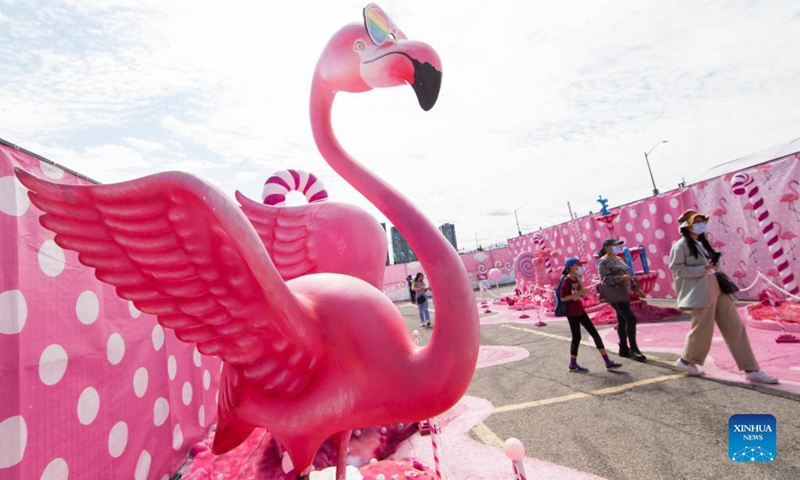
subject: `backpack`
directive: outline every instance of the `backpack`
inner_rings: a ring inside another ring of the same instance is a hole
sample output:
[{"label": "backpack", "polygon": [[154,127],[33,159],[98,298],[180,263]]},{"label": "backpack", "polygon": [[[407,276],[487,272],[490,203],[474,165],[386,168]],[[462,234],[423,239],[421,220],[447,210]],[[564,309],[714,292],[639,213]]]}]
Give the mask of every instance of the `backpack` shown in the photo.
[{"label": "backpack", "polygon": [[565,277],[566,276],[562,275],[554,292],[554,315],[557,317],[565,317],[567,314],[567,302],[560,299],[560,292],[562,288]]}]

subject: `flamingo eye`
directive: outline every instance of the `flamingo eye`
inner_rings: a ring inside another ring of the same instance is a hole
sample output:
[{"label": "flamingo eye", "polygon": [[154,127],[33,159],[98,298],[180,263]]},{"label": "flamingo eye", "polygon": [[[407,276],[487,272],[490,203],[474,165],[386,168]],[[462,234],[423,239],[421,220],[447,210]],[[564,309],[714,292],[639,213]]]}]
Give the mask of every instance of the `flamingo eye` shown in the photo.
[{"label": "flamingo eye", "polygon": [[366,47],[366,45],[364,41],[360,40],[356,40],[356,41],[353,46],[354,50],[360,51],[365,49]]}]

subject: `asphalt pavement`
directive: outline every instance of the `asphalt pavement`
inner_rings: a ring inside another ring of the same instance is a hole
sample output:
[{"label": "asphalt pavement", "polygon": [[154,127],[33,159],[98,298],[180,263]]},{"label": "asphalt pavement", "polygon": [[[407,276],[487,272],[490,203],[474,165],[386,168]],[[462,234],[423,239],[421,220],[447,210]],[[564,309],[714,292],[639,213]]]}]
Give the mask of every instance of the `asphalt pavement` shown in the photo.
[{"label": "asphalt pavement", "polygon": [[[579,354],[580,363],[591,370],[587,375],[568,372],[570,331],[565,321],[551,321],[544,327],[508,323],[481,326],[481,345],[514,346],[526,349],[531,354],[523,360],[476,370],[467,394],[489,400],[495,407],[494,413],[470,432],[474,440],[500,447],[500,439],[515,437],[521,440],[530,456],[613,480],[668,479],[765,479],[800,480],[800,396],[763,387],[686,376],[674,368],[675,355],[644,351],[649,358],[645,364],[611,354],[612,359],[623,363],[623,369],[608,372],[587,334]],[[773,414],[777,421],[777,457],[772,463],[734,463],[728,456],[728,421],[732,414]],[[428,342],[432,330],[419,327],[416,306],[403,301],[398,305],[410,330],[419,329],[421,345]],[[431,306],[435,326],[435,302]],[[534,472],[528,472],[528,478],[538,478]]]}]

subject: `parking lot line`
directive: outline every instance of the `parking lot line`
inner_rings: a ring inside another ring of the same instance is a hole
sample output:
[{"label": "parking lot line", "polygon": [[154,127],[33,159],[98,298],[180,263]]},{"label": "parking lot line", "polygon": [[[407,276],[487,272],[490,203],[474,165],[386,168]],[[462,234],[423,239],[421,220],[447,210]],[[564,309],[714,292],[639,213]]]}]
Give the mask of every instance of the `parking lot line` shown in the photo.
[{"label": "parking lot line", "polygon": [[[502,324],[501,327],[522,331],[536,335],[560,340],[569,342],[571,341],[571,337],[530,329],[531,328],[519,327],[514,325]],[[647,362],[654,362],[663,364],[673,366],[675,362],[647,353]],[[592,347],[595,347],[594,343],[587,341],[580,341],[581,345]],[[618,351],[606,347],[607,350],[618,355]]]}]

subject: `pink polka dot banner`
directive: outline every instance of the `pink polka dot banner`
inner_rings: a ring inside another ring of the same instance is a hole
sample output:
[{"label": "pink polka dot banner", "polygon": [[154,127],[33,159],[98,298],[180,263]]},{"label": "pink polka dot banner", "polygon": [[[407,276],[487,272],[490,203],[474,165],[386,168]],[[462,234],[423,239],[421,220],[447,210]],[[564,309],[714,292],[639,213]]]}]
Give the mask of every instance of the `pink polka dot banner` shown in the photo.
[{"label": "pink polka dot banner", "polygon": [[180,466],[192,445],[205,436],[216,415],[216,397],[220,361],[200,355],[192,345],[184,344],[160,327],[153,316],[141,313],[131,303],[116,296],[114,289],[95,280],[92,270],[79,264],[76,253],[62,250],[53,240],[53,234],[38,225],[39,212],[29,201],[25,191],[13,175],[13,167],[20,167],[40,177],[76,184],[86,183],[61,169],[42,162],[19,151],[0,145],[0,333],[0,479],[46,480],[118,478],[166,480]]},{"label": "pink polka dot banner", "polygon": [[[742,288],[753,285],[751,289],[738,293],[740,299],[755,300],[763,289],[772,286],[764,280],[757,279],[758,271],[781,287],[780,273],[775,266],[754,209],[745,196],[738,197],[731,192],[730,182],[735,172],[691,185],[682,190],[674,190],[609,210],[618,214],[613,222],[613,231],[589,215],[576,220],[577,228],[567,222],[537,232],[546,246],[559,254],[556,267],[560,271],[565,258],[579,254],[581,241],[589,253],[598,251],[604,239],[612,236],[624,239],[628,246],[644,245],[651,271],[658,272],[658,277],[651,295],[656,298],[675,298],[675,293],[668,265],[671,245],[679,236],[677,219],[685,209],[693,209],[711,215],[707,235],[714,248],[723,252],[721,268]],[[752,177],[759,186],[764,202],[772,217],[770,230],[775,232],[781,244],[789,271],[800,272],[800,265],[797,241],[800,234],[800,154],[793,154],[741,171]],[[512,257],[535,249],[534,232],[508,241]],[[597,192],[611,197],[612,192]],[[589,264],[590,272],[595,271],[594,265]],[[642,266],[636,262],[637,270]]]}]

